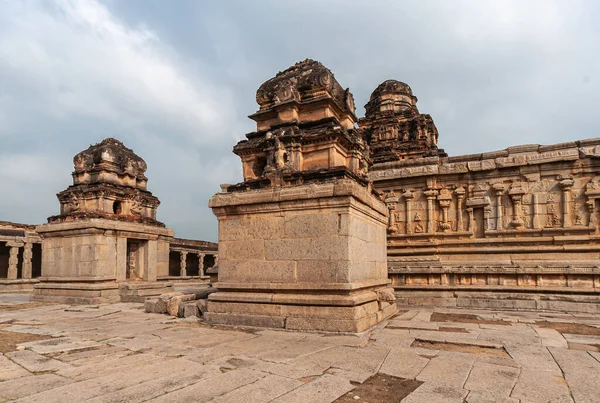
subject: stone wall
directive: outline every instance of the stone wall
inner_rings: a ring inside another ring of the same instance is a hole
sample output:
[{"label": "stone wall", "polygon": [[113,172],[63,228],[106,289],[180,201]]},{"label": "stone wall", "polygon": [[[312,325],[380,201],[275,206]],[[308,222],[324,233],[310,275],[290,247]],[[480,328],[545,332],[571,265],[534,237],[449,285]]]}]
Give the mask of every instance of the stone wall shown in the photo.
[{"label": "stone wall", "polygon": [[[453,157],[428,157],[375,164],[370,171],[370,178],[377,189],[383,192],[390,214],[388,225],[388,267],[390,277],[397,290],[481,290],[546,292],[576,294],[596,294],[600,288],[600,235],[598,231],[598,215],[600,195],[600,138],[547,146],[531,145],[518,146],[495,152]],[[433,301],[431,295],[423,301]]]},{"label": "stone wall", "polygon": [[37,277],[41,276],[41,238],[35,231],[35,226],[0,221],[0,290],[8,289],[6,290],[16,291],[31,288],[32,284],[38,282]]}]

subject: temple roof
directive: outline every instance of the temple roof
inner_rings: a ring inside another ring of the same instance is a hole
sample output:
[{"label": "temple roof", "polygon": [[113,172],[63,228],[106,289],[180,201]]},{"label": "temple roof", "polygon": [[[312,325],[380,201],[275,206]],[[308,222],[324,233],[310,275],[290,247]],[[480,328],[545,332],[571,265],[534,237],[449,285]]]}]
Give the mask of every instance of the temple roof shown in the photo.
[{"label": "temple roof", "polygon": [[341,86],[329,69],[319,62],[307,59],[288,68],[262,84],[257,91],[256,98],[261,110],[269,109],[277,105],[292,101],[301,102],[325,98],[332,98],[342,110],[354,113],[355,109],[352,94]]},{"label": "temple roof", "polygon": [[132,176],[141,177],[145,179],[144,173],[147,168],[145,161],[128,148],[121,142],[113,138],[105,138],[102,142],[92,145],[87,149],[77,154],[73,160],[75,167],[75,172],[82,172],[101,169],[107,169],[122,174],[128,174]]},{"label": "temple roof", "polygon": [[402,94],[407,95],[413,97],[413,92],[409,85],[400,81],[389,79],[380,84],[372,93],[369,100],[373,100],[378,97],[384,94],[389,93]]}]

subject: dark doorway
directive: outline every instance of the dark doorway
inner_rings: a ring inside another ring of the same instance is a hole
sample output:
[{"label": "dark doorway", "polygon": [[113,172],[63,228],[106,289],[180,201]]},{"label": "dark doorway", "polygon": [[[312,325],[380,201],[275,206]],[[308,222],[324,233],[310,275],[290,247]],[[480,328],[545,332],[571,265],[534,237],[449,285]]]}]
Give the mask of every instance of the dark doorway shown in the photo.
[{"label": "dark doorway", "polygon": [[140,241],[133,239],[127,239],[127,249],[126,272],[126,279],[138,279],[142,278],[141,270],[143,269],[140,264]]},{"label": "dark doorway", "polygon": [[23,247],[19,247],[18,249],[17,270],[17,278],[19,279],[23,279],[22,272],[24,258],[23,253],[24,255],[24,249]]},{"label": "dark doorway", "polygon": [[197,254],[193,253],[188,253],[186,257],[186,272],[187,276],[199,276],[199,258]]},{"label": "dark doorway", "polygon": [[34,243],[32,247],[32,278],[34,278],[41,277],[42,273],[41,272],[42,252],[42,248],[41,244],[37,243]]},{"label": "dark doorway", "polygon": [[0,278],[7,278],[8,274],[9,260],[9,252],[10,248],[7,247],[5,242],[0,242]]},{"label": "dark doorway", "polygon": [[180,276],[180,253],[176,251],[170,251],[169,256],[169,276]]}]

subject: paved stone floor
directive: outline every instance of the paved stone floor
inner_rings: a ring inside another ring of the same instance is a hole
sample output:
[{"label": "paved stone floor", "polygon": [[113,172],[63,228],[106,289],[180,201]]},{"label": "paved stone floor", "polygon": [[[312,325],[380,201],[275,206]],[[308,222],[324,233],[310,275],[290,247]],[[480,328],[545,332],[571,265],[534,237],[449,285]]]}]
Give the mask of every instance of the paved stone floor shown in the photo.
[{"label": "paved stone floor", "polygon": [[[144,314],[141,304],[128,303],[94,306],[43,305],[28,303],[27,296],[0,294],[0,347],[0,401],[37,402],[245,402],[329,402],[333,401],[382,402],[600,402],[600,318],[592,315],[446,309],[407,309],[369,333],[360,336],[315,334],[267,330],[248,330],[211,327],[204,324],[157,314]],[[413,387],[403,395],[365,388],[377,373],[410,380]]]}]

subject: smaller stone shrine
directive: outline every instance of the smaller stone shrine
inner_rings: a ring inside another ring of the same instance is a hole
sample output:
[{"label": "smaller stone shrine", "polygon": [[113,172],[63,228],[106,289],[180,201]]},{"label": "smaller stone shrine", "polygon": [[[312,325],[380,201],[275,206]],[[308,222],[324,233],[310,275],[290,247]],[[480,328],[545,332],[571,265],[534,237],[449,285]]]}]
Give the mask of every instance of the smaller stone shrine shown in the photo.
[{"label": "smaller stone shrine", "polygon": [[373,163],[380,163],[401,160],[435,156],[443,157],[447,156],[443,149],[438,149],[438,132],[433,120],[429,114],[420,114],[416,106],[417,98],[407,84],[394,80],[386,80],[375,89],[371,95],[369,102],[365,105],[366,113],[365,117],[359,120],[360,131],[368,142]]},{"label": "smaller stone shrine", "polygon": [[135,288],[143,287],[143,282],[156,293],[164,292],[170,285],[156,283],[157,276],[169,274],[169,244],[175,234],[155,218],[160,201],[147,190],[146,162],[116,139],[108,138],[75,155],[74,160],[73,184],[57,195],[61,206],[59,215],[50,217],[47,224],[37,226],[36,231],[42,238],[42,276],[34,287],[33,299],[69,303],[95,303],[120,301],[119,284],[137,281]]},{"label": "smaller stone shrine", "polygon": [[366,145],[355,126],[356,120],[352,94],[341,86],[330,71],[318,61],[305,60],[280,73],[260,86],[256,98],[260,108],[251,118],[257,122],[257,129],[234,147],[234,152],[242,159],[244,181],[213,196],[209,204],[219,221],[219,266],[217,292],[210,295],[205,317],[210,323],[292,329],[343,332],[362,332],[396,312],[395,298],[387,277],[386,250],[387,207],[372,189],[366,175],[370,161]]}]

